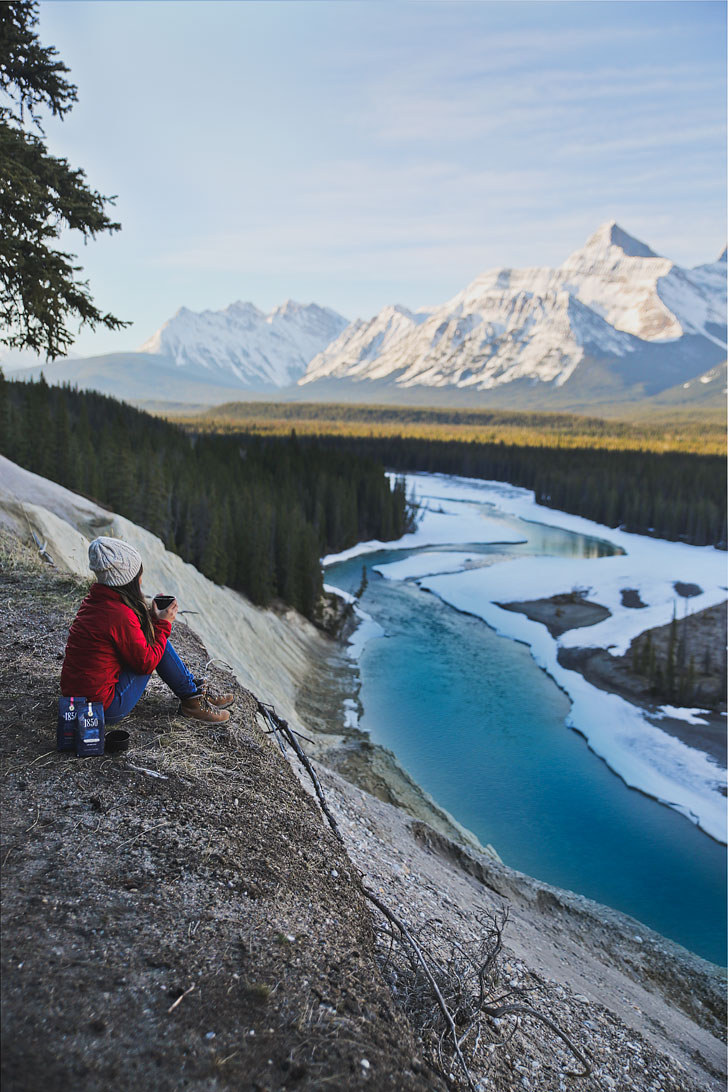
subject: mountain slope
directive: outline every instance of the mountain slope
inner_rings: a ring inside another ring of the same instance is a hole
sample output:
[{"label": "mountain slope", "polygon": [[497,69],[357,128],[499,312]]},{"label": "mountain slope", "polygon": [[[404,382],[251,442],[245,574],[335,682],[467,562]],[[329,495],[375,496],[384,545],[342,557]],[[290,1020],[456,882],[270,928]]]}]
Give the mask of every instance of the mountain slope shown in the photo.
[{"label": "mountain slope", "polygon": [[303,305],[290,300],[266,315],[251,303],[237,302],[222,311],[193,312],[183,307],[140,347],[140,352],[166,358],[208,381],[252,388],[282,387],[294,382],[303,374],[309,361],[341,333],[347,324],[344,318],[330,309],[313,304]]},{"label": "mountain slope", "polygon": [[50,385],[70,384],[82,390],[93,390],[127,402],[144,403],[153,402],[213,405],[231,399],[240,399],[241,395],[250,396],[232,374],[219,371],[201,375],[193,367],[176,365],[169,357],[139,352],[109,354],[81,359],[65,359],[8,373],[8,377],[24,381],[37,381],[42,373]]},{"label": "mountain slope", "polygon": [[719,402],[725,411],[725,398],[727,391],[728,367],[725,361],[700,375],[688,381],[662,391],[651,400],[653,405],[678,406],[685,408],[703,408],[715,406]]},{"label": "mountain slope", "polygon": [[725,357],[725,253],[718,262],[685,271],[611,223],[605,224],[558,268],[495,269],[479,275],[467,288],[440,307],[411,312],[401,307],[386,307],[369,322],[356,321],[311,362],[299,385],[308,387],[326,380],[384,383],[396,387],[459,388],[465,392],[492,391],[524,380],[550,394],[562,387],[585,387],[584,370],[601,372],[597,387],[604,387],[611,397],[630,390],[633,396],[654,393],[704,372]]}]

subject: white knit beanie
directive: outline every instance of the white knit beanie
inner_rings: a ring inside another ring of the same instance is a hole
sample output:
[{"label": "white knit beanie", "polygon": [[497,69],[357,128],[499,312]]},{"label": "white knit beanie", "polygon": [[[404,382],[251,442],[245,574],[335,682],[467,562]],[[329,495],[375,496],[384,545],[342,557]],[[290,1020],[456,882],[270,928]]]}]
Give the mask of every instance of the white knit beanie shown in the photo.
[{"label": "white knit beanie", "polygon": [[99,583],[114,587],[122,586],[130,582],[139,573],[142,566],[142,558],[138,551],[131,545],[121,540],[108,537],[98,537],[91,542],[88,549],[90,569],[94,572]]}]

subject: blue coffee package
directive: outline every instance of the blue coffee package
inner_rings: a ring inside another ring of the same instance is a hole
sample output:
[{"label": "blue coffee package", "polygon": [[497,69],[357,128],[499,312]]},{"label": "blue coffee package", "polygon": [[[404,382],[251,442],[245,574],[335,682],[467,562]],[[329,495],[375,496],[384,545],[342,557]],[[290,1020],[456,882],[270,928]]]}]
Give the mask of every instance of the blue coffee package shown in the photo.
[{"label": "blue coffee package", "polygon": [[78,713],[86,702],[86,697],[79,696],[77,697],[60,697],[58,707],[57,736],[57,750],[62,751],[76,751],[76,733]]},{"label": "blue coffee package", "polygon": [[80,706],[77,718],[76,741],[76,755],[80,757],[87,756],[104,755],[104,711],[102,703],[93,703],[89,701]]}]

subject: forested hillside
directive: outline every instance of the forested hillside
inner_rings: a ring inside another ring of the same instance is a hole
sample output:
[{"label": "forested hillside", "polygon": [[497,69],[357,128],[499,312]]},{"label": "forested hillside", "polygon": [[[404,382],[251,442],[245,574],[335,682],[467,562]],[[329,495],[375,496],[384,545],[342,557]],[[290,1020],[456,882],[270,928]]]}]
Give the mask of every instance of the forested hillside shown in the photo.
[{"label": "forested hillside", "polygon": [[502,443],[449,442],[392,437],[386,438],[321,436],[315,441],[333,452],[352,452],[375,459],[400,473],[417,470],[497,480],[532,489],[538,503],[588,518],[611,527],[623,526],[626,530],[699,545],[726,546],[726,465],[723,456],[584,448],[537,447]]},{"label": "forested hillside", "polygon": [[219,407],[198,418],[182,420],[185,428],[205,432],[283,435],[294,425],[299,435],[325,437],[328,446],[369,455],[398,472],[420,470],[503,480],[534,490],[538,502],[614,527],[700,545],[726,546],[725,416],[700,419],[676,416],[668,421],[614,421],[568,414],[511,412],[492,410],[448,410],[426,407],[353,406],[306,404],[238,403]]},{"label": "forested hillside", "polygon": [[390,485],[381,465],[368,455],[330,449],[314,440],[302,444],[294,436],[273,438],[197,435],[102,395],[33,383],[7,382],[0,371],[0,452],[24,467],[90,497],[149,529],[211,579],[244,592],[253,602],[264,606],[277,596],[314,619],[323,587],[319,556],[370,537],[397,538],[407,529],[407,508],[403,481]]}]

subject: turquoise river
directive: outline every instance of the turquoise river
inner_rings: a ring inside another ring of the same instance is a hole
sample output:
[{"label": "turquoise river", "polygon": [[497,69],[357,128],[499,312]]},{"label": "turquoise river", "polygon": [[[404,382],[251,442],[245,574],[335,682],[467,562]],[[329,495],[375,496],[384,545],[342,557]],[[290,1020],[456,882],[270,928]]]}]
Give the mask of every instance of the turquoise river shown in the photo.
[{"label": "turquoise river", "polygon": [[[359,604],[381,627],[384,634],[367,642],[359,660],[363,713],[359,723],[374,742],[391,749],[411,776],[462,824],[495,846],[506,863],[523,872],[617,908],[704,957],[724,965],[726,960],[726,850],[678,813],[627,786],[588,748],[584,738],[564,725],[570,700],[534,662],[526,646],[498,635],[479,619],[456,611],[410,581],[384,580],[371,566],[405,558],[414,551],[383,551],[328,566],[326,582],[353,594],[358,587],[366,563],[369,582]],[[457,545],[456,549],[506,556],[596,556],[612,552],[612,546],[592,538],[509,517],[503,522],[528,541],[514,545]]]}]

